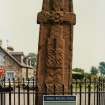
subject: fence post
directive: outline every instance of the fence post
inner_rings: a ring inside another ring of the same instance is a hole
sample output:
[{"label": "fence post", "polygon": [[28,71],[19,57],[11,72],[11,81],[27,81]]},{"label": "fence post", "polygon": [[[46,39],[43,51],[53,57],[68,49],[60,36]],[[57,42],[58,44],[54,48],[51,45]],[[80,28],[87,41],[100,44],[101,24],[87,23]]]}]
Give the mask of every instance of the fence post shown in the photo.
[{"label": "fence post", "polygon": [[65,94],[64,89],[64,85],[62,85],[62,90],[63,96]]},{"label": "fence post", "polygon": [[[104,96],[105,97],[105,78],[103,80],[103,98]],[[103,105],[105,104],[105,98],[104,99],[103,101]]]},{"label": "fence post", "polygon": [[39,91],[38,88],[38,84],[36,84],[35,93],[35,105],[39,104],[38,103],[38,95]]},{"label": "fence post", "polygon": [[33,105],[35,105],[35,99],[34,101],[35,97],[35,93],[34,95],[35,91],[34,92],[35,88],[35,81],[33,77]]},{"label": "fence post", "polygon": [[103,105],[103,97],[102,94],[103,96],[102,91],[102,78],[100,78],[100,105]]},{"label": "fence post", "polygon": [[72,96],[73,92],[73,84],[71,83],[70,89],[71,91],[70,93]]},{"label": "fence post", "polygon": [[56,88],[55,83],[53,89],[54,87],[54,96],[56,93]]},{"label": "fence post", "polygon": [[[5,93],[4,91],[3,96],[3,105],[7,104],[6,103],[6,102],[5,99],[6,101]],[[3,80],[4,84],[3,82],[4,85],[4,89],[5,87],[5,77]]]},{"label": "fence post", "polygon": [[101,93],[100,95],[101,86],[100,88],[101,82],[101,78],[99,76],[99,105],[102,105],[100,104],[101,100],[100,102],[100,97]]},{"label": "fence post", "polygon": [[78,86],[77,78],[74,83],[76,83],[75,86],[75,94],[77,94],[77,88],[78,90],[77,84]]},{"label": "fence post", "polygon": [[99,104],[99,100],[98,91],[98,85],[99,81],[98,79],[97,86],[97,105],[99,105],[98,102]]},{"label": "fence post", "polygon": [[84,83],[85,82],[84,86],[85,84],[85,105],[86,105],[86,100],[87,96],[86,98],[87,90],[87,82],[85,77]]},{"label": "fence post", "polygon": [[20,79],[18,77],[18,105],[20,105]]},{"label": "fence post", "polygon": [[29,92],[29,77],[28,79],[27,90],[27,105],[31,104],[30,103],[30,99]]},{"label": "fence post", "polygon": [[91,78],[89,79],[88,90],[88,105],[90,105],[91,101]]},{"label": "fence post", "polygon": [[24,105],[26,105],[25,102],[25,79],[23,78],[22,82],[23,94],[23,99]]},{"label": "fence post", "polygon": [[2,93],[0,95],[1,105],[2,105],[3,102]]},{"label": "fence post", "polygon": [[9,105],[11,105],[11,82],[9,78],[9,91],[10,89],[9,94]]},{"label": "fence post", "polygon": [[15,105],[15,78],[13,78],[13,88],[14,100],[14,105]]},{"label": "fence post", "polygon": [[96,105],[96,98],[95,100],[96,96],[96,85],[97,87],[96,83],[96,79],[94,79],[93,83],[94,85],[93,90],[94,88],[93,92],[94,90],[94,105]]},{"label": "fence post", "polygon": [[2,86],[0,86],[0,104],[2,105],[3,101],[2,89]]},{"label": "fence post", "polygon": [[104,105],[104,78],[102,78],[102,105]]},{"label": "fence post", "polygon": [[81,94],[82,88],[81,81],[79,82],[80,94],[80,105],[81,105],[82,99],[82,92]]}]

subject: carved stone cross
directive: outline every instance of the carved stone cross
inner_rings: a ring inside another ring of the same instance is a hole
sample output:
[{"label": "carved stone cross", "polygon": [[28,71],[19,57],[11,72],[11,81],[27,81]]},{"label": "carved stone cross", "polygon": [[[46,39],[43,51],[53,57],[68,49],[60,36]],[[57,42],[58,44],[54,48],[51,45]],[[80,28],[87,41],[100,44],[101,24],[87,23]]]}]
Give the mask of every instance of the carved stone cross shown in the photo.
[{"label": "carved stone cross", "polygon": [[[42,105],[42,99],[43,95],[47,92],[47,94],[54,94],[54,93],[58,95],[63,93],[65,94],[69,94],[70,92],[70,87],[72,76],[71,69],[72,71],[72,59],[73,41],[73,25],[75,25],[76,21],[76,17],[74,13],[73,12],[73,5],[72,0],[43,0],[43,4],[42,11],[38,13],[38,17],[37,21],[40,26],[39,44],[38,51],[38,56],[37,73],[37,77],[38,93],[36,96],[36,105]],[[47,91],[46,89],[47,87]]]}]

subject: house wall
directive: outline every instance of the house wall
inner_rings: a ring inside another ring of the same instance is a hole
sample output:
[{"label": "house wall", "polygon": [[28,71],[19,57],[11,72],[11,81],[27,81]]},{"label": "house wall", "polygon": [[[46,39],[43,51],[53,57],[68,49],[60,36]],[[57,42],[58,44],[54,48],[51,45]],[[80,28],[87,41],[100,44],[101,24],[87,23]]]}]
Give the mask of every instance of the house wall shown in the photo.
[{"label": "house wall", "polygon": [[34,75],[33,69],[28,69],[28,78],[32,78],[34,76],[33,73]]},{"label": "house wall", "polygon": [[20,66],[12,60],[9,56],[5,56],[5,61],[4,65],[5,71],[5,75],[6,77],[6,72],[10,71],[14,71],[15,75],[15,79],[20,78],[22,78],[22,70]]},{"label": "house wall", "polygon": [[[1,49],[0,50],[0,68],[4,68],[5,72],[4,78],[5,77],[9,78],[7,77],[11,76],[11,74],[15,75],[12,77],[15,77],[15,79],[21,78],[19,79],[25,78],[26,80],[27,77],[30,78],[33,76],[33,69],[25,68],[26,67],[22,68],[21,65],[17,64],[12,58]],[[4,76],[0,76],[1,78]]]},{"label": "house wall", "polygon": [[26,68],[22,68],[22,76],[25,80],[26,78]]},{"label": "house wall", "polygon": [[26,68],[22,68],[22,77],[25,79],[34,77],[33,76],[33,69]]}]

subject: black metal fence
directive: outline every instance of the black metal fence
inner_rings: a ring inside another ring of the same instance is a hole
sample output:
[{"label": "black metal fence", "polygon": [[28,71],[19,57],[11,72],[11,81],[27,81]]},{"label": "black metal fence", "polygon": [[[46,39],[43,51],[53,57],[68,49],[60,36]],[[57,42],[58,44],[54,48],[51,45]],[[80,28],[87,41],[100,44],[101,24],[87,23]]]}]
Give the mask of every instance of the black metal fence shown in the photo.
[{"label": "black metal fence", "polygon": [[[24,79],[22,80],[16,80],[10,81],[12,80],[5,81],[5,79],[0,82],[0,105],[35,105],[35,93],[39,92],[38,91],[38,89],[36,85],[36,81],[34,79],[32,80],[25,81]],[[87,79],[81,80],[73,80],[70,91],[71,92],[67,93],[62,92],[62,96],[63,94],[67,94],[76,95],[77,97],[77,105],[105,105],[105,79],[101,78],[93,80],[90,79],[88,81]],[[54,86],[54,95],[56,95],[56,86]],[[63,86],[62,86],[63,88],[65,87]],[[45,94],[47,94],[46,92]],[[47,87],[46,88],[47,90]]]},{"label": "black metal fence", "polygon": [[87,79],[80,81],[79,80],[73,81],[72,85],[71,86],[72,88],[71,91],[72,89],[71,94],[73,95],[77,95],[77,101],[78,99],[77,103],[79,103],[76,105],[105,105],[105,79],[101,78],[97,78],[99,79],[90,80],[92,79],[87,80]]}]

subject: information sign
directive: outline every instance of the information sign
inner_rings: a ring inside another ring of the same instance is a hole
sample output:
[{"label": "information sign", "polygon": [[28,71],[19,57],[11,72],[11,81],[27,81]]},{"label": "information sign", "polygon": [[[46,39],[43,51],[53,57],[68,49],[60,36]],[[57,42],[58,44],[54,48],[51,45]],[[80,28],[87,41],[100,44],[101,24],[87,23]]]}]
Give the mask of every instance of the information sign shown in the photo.
[{"label": "information sign", "polygon": [[76,105],[76,99],[77,101],[76,96],[72,96],[68,95],[64,96],[65,95],[44,95],[43,98],[43,105]]}]

